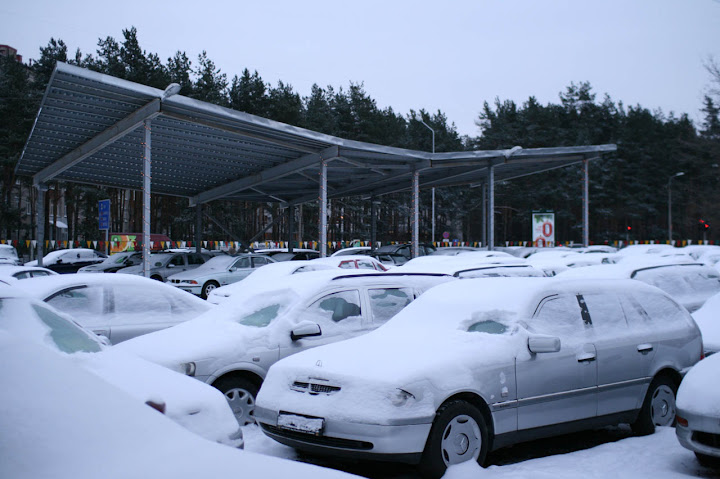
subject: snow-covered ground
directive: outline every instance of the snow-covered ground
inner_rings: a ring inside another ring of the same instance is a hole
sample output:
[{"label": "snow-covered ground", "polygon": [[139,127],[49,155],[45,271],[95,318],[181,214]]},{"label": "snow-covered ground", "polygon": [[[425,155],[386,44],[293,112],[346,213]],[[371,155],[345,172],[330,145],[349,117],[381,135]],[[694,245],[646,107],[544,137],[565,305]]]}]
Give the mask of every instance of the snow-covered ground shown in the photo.
[{"label": "snow-covered ground", "polygon": [[[568,453],[530,459],[506,465],[492,465],[485,469],[470,461],[450,468],[444,477],[448,479],[477,479],[481,478],[516,479],[564,479],[603,479],[642,478],[665,479],[696,477],[709,478],[720,477],[720,470],[714,471],[700,465],[692,452],[685,449],[679,444],[673,428],[659,428],[655,434],[642,437],[631,437]],[[293,449],[277,443],[263,435],[259,428],[253,425],[244,427],[245,450],[288,459],[298,459],[298,455]],[[370,466],[354,465],[343,469],[349,472],[376,478],[407,478],[420,477],[411,467],[398,467],[392,464],[374,463]],[[500,451],[505,457],[512,454],[507,451]],[[568,441],[572,442],[577,436],[568,436]],[[314,458],[301,459],[315,462]],[[322,464],[322,459],[317,459],[318,464]]]}]

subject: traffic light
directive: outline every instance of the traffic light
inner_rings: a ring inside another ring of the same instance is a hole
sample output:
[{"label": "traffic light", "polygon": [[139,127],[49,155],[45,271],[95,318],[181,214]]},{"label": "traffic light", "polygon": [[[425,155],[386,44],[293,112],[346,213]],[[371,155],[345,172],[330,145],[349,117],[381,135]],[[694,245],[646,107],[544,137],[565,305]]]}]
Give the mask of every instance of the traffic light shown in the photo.
[{"label": "traffic light", "polygon": [[700,219],[698,225],[698,227],[699,231],[704,233],[709,231],[710,229],[710,224],[704,220],[702,219]]},{"label": "traffic light", "polygon": [[631,226],[627,226],[627,231],[630,232],[632,231],[632,227]]}]

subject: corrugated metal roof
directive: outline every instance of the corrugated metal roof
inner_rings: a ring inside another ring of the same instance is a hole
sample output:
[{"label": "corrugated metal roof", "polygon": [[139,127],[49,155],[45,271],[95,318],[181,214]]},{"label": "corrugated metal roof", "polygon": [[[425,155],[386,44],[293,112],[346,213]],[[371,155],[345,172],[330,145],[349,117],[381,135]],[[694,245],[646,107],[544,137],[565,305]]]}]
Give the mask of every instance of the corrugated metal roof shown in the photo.
[{"label": "corrugated metal roof", "polygon": [[532,149],[509,152],[505,150],[444,153],[431,153],[383,146],[338,138],[177,95],[163,98],[163,91],[59,62],[54,71],[23,154],[16,168],[17,174],[33,176],[36,183],[57,180],[139,190],[142,186],[143,119],[151,119],[152,141],[152,193],[184,197],[200,203],[220,198],[266,201],[305,202],[316,200],[321,159],[328,161],[328,197],[371,196],[410,189],[412,172],[419,169],[421,187],[458,185],[484,181],[489,163],[495,164],[495,180],[509,179],[600,157],[616,150],[615,145]]}]

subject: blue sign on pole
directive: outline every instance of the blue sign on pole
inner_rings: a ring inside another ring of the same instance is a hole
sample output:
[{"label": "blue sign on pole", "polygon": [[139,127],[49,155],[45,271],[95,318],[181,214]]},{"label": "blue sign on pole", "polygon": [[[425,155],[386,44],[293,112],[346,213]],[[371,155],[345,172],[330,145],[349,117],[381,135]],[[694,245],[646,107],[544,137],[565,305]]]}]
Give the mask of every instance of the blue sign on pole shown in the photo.
[{"label": "blue sign on pole", "polygon": [[100,200],[98,205],[99,213],[99,230],[109,230],[110,214],[110,199]]}]

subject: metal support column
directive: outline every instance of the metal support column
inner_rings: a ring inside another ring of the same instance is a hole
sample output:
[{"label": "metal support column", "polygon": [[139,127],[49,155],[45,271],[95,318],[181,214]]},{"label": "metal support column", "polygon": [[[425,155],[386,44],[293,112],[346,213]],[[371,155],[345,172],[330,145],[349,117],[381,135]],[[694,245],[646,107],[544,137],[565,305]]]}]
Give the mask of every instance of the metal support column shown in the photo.
[{"label": "metal support column", "polygon": [[43,263],[44,250],[45,234],[44,225],[45,227],[45,196],[47,189],[47,184],[41,183],[36,186],[37,190],[36,208],[37,212],[36,226],[37,236],[36,252],[37,258],[37,266],[42,267]]},{"label": "metal support column", "polygon": [[412,257],[415,258],[419,257],[419,183],[419,171],[413,171],[412,180],[412,219],[411,223],[412,229]]},{"label": "metal support column", "polygon": [[435,240],[436,223],[435,204],[435,190],[434,186],[431,190],[431,198],[432,206],[431,210],[432,216],[432,226],[431,224],[432,231],[431,240],[434,246]]},{"label": "metal support column", "polygon": [[377,237],[377,216],[379,201],[372,197],[371,200],[371,250],[377,249],[377,243],[376,245]]},{"label": "metal support column", "polygon": [[589,162],[586,158],[583,162],[584,177],[583,188],[583,246],[588,248],[589,244]]},{"label": "metal support column", "polygon": [[487,238],[487,183],[482,184],[482,193],[481,191],[482,197],[481,205],[482,211],[482,235],[481,233],[482,245],[480,246],[487,246],[488,243]]},{"label": "metal support column", "polygon": [[491,161],[488,164],[488,175],[487,179],[488,189],[488,210],[487,219],[488,237],[487,242],[488,250],[493,250],[495,240],[494,236],[495,232],[494,213],[494,166]]},{"label": "metal support column", "polygon": [[327,257],[327,161],[321,157],[319,179],[319,230],[320,257]]},{"label": "metal support column", "polygon": [[196,220],[194,240],[195,244],[195,253],[201,253],[202,243],[202,204],[198,203],[196,206]]},{"label": "metal support column", "polygon": [[288,238],[288,252],[293,254],[294,245],[293,247],[294,239],[294,232],[295,226],[294,222],[295,218],[295,208],[294,204],[290,203],[287,208],[287,216]]},{"label": "metal support column", "polygon": [[150,273],[150,236],[151,238],[150,225],[151,175],[151,119],[144,121],[143,165],[143,244],[142,248],[143,256],[143,276],[149,277]]}]

